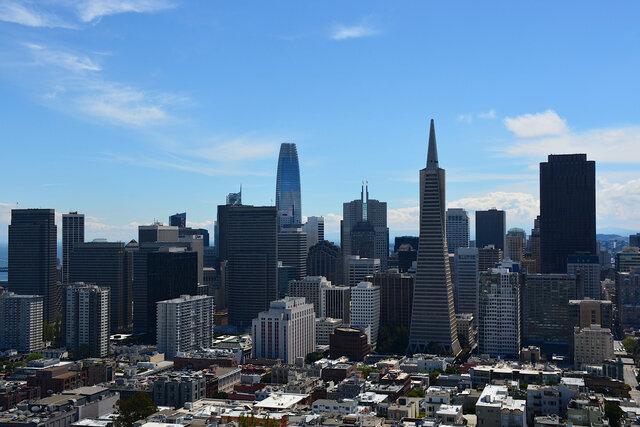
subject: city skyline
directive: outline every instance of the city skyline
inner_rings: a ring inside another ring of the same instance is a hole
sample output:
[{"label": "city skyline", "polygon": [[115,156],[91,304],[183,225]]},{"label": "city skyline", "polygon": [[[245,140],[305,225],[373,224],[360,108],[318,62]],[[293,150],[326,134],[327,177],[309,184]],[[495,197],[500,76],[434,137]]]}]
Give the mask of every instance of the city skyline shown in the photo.
[{"label": "city skyline", "polygon": [[[507,211],[507,226],[530,230],[539,209],[538,166],[549,154],[584,153],[597,163],[597,231],[639,230],[637,198],[640,188],[637,172],[640,134],[635,73],[640,60],[633,52],[638,40],[632,4],[604,11],[590,3],[577,12],[567,5],[552,5],[546,12],[532,6],[493,7],[490,11],[472,3],[454,11],[447,6],[412,3],[400,11],[380,3],[346,5],[340,8],[293,4],[271,10],[261,5],[203,5],[197,9],[187,2],[134,1],[131,8],[72,7],[55,1],[45,10],[36,4],[5,1],[0,11],[1,92],[0,119],[4,132],[6,157],[16,159],[0,171],[0,179],[8,184],[0,201],[0,243],[5,242],[10,209],[16,206],[54,208],[57,215],[74,210],[86,214],[86,237],[125,241],[135,237],[136,227],[178,212],[188,212],[191,226],[211,228],[217,206],[242,183],[247,205],[274,205],[278,147],[283,142],[295,142],[298,147],[305,215],[325,216],[327,237],[337,242],[342,202],[349,200],[365,178],[378,199],[388,202],[390,235],[417,234],[417,173],[426,119],[436,117],[440,133],[456,143],[440,148],[440,157],[449,166],[449,206],[468,210],[474,236],[474,211],[496,207]],[[169,62],[157,46],[180,52],[179,60]],[[596,17],[604,23],[595,32],[589,24]],[[153,36],[139,37],[140,27]],[[19,155],[27,148],[33,156]]]}]

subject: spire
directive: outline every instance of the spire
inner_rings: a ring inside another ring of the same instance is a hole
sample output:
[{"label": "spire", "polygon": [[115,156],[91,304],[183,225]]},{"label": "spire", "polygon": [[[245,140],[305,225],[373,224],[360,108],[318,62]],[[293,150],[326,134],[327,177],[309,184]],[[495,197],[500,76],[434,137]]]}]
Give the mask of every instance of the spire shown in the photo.
[{"label": "spire", "polygon": [[436,141],[435,132],[434,121],[432,118],[430,124],[430,129],[428,147],[427,165],[427,169],[439,169]]}]

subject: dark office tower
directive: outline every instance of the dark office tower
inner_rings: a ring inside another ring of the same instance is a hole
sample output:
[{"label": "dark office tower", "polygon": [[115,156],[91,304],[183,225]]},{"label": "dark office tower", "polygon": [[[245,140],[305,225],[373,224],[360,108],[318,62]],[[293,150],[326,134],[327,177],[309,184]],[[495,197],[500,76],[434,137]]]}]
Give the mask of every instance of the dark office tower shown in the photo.
[{"label": "dark office tower", "polygon": [[278,235],[278,261],[281,261],[283,265],[296,267],[296,275],[295,279],[299,280],[303,278],[307,275],[307,234],[303,232],[301,227],[286,227],[281,229]]},{"label": "dark office tower", "polygon": [[411,315],[415,278],[414,276],[401,273],[397,270],[391,269],[383,273],[377,273],[371,278],[367,280],[372,282],[374,286],[376,286],[380,288],[380,323],[381,327],[386,326],[390,328],[397,326],[404,327],[408,333],[411,323]]},{"label": "dark office tower", "polygon": [[629,237],[629,246],[632,247],[640,247],[640,233],[635,233],[637,234],[631,235]]},{"label": "dark office tower", "polygon": [[84,214],[79,214],[76,212],[70,212],[70,213],[62,215],[62,252],[62,284],[69,284],[69,276],[70,270],[69,263],[70,257],[74,244],[84,242]]},{"label": "dark office tower", "polygon": [[[386,268],[389,251],[389,230],[387,226],[387,203],[369,198],[368,186],[363,185],[360,199],[349,202],[343,204],[343,219],[341,223],[341,248],[344,256],[353,255],[380,259],[381,268]],[[360,253],[370,252],[373,246],[374,257],[360,255]],[[370,242],[372,236],[374,241]]]},{"label": "dark office tower", "polygon": [[114,333],[131,331],[133,326],[133,298],[132,294],[133,272],[133,259],[132,252],[126,250],[123,242],[92,241],[94,242],[79,243],[75,245],[70,257],[70,279],[72,283],[78,282],[91,283],[110,291],[110,330]]},{"label": "dark office tower", "polygon": [[446,212],[446,234],[449,253],[454,254],[457,248],[461,247],[465,248],[469,247],[470,233],[469,217],[465,209],[459,208],[449,208]]},{"label": "dark office tower", "polygon": [[276,205],[278,213],[278,219],[279,227],[289,224],[302,224],[301,205],[301,191],[299,166],[297,148],[295,143],[282,143],[280,149],[278,163],[276,189]]},{"label": "dark office tower", "polygon": [[488,269],[493,268],[503,259],[502,252],[500,249],[496,248],[493,245],[489,245],[478,249],[478,268],[479,272],[484,272]]},{"label": "dark office tower", "polygon": [[156,326],[157,302],[180,297],[182,295],[198,295],[198,266],[197,253],[193,251],[187,251],[183,248],[171,247],[165,247],[155,252],[147,253],[147,296],[146,307],[147,333],[150,340],[155,341],[156,335]]},{"label": "dark office tower", "polygon": [[262,311],[268,310],[270,302],[277,298],[278,290],[278,264],[277,260],[278,246],[277,207],[264,207],[223,205],[218,207],[218,219],[220,238],[219,261],[228,261],[227,288],[230,324],[242,330],[249,328],[253,319]]},{"label": "dark office tower", "polygon": [[505,211],[493,208],[486,211],[476,211],[476,216],[475,220],[476,228],[476,247],[481,248],[488,245],[492,245],[501,250],[503,255],[505,253],[506,227],[506,216]]},{"label": "dark office tower", "polygon": [[307,257],[307,275],[312,276],[325,276],[333,285],[341,285],[343,282],[343,258],[341,249],[329,241],[323,240],[315,245],[310,247]]},{"label": "dark office tower", "polygon": [[426,169],[420,170],[420,233],[410,333],[409,353],[427,353],[433,351],[433,347],[441,347],[444,352],[457,355],[461,350],[457,335],[457,329],[446,239],[445,194],[445,169],[439,168],[434,125],[435,121],[431,120]]},{"label": "dark office tower", "polygon": [[319,317],[327,318],[342,319],[343,324],[350,324],[350,318],[351,288],[347,286],[334,286],[333,284],[330,286],[325,286],[321,288],[321,299],[324,305]]},{"label": "dark office tower", "polygon": [[596,218],[595,161],[587,161],[586,154],[570,154],[566,155],[549,155],[547,162],[540,163],[540,228],[541,250],[541,273],[565,273],[567,266],[567,256],[578,253],[587,253],[596,254]]},{"label": "dark office tower", "polygon": [[600,279],[600,259],[598,255],[584,254],[575,254],[567,257],[568,261],[567,269],[567,273],[576,275],[579,271],[581,275],[583,284],[582,289],[578,289],[578,299],[587,298],[596,300],[600,300],[601,296]]},{"label": "dark office tower", "polygon": [[640,249],[637,247],[626,247],[621,251],[616,253],[615,258],[615,267],[618,272],[629,272],[632,268],[636,267],[640,267]]},{"label": "dark office tower", "polygon": [[524,345],[533,345],[544,346],[552,344],[561,346],[554,349],[558,352],[568,352],[568,345],[570,341],[570,335],[574,332],[568,328],[569,320],[568,313],[570,300],[576,299],[577,290],[579,280],[576,275],[558,274],[525,274],[522,292],[523,335]]},{"label": "dark office tower", "polygon": [[226,197],[226,204],[229,205],[242,205],[242,186],[240,186],[240,188],[239,192],[235,193],[229,193]]},{"label": "dark office tower", "polygon": [[478,296],[479,274],[478,264],[479,262],[479,253],[477,248],[458,247],[455,253],[454,264],[455,277],[454,286],[454,300],[456,313],[469,313],[473,314],[476,320],[478,317]]},{"label": "dark office tower", "polygon": [[524,256],[525,251],[526,247],[526,233],[523,229],[519,228],[510,228],[507,234],[506,241],[507,243],[506,256],[513,261],[521,262]]},{"label": "dark office tower", "polygon": [[51,209],[12,209],[11,214],[11,223],[8,228],[8,280],[10,291],[24,295],[42,295],[44,300],[44,322],[53,323],[61,313],[60,308],[61,301],[60,293],[56,292],[57,230],[55,223],[55,211]]},{"label": "dark office tower", "polygon": [[177,213],[169,217],[169,226],[175,226],[181,228],[185,228],[186,226],[186,212],[182,212],[184,213]]}]

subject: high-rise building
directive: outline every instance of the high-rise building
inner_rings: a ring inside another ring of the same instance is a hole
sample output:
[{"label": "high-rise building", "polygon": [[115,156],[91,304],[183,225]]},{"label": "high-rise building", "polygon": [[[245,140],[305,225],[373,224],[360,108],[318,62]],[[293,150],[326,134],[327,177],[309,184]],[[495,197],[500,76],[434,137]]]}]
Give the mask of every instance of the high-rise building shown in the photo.
[{"label": "high-rise building", "polygon": [[169,217],[169,226],[173,226],[181,228],[186,228],[186,212],[182,212],[184,213],[177,213]]},{"label": "high-rise building", "polygon": [[204,348],[209,348],[213,345],[214,333],[214,318],[215,310],[213,297],[204,295],[182,295],[177,298],[157,302],[157,349],[159,353],[164,353],[167,360],[172,360],[178,352],[186,352]]},{"label": "high-rise building", "polygon": [[75,244],[84,242],[84,214],[79,214],[76,212],[72,212],[62,215],[62,280],[63,285],[69,283],[70,266],[69,268],[70,255]]},{"label": "high-rise building", "polygon": [[454,295],[455,309],[456,313],[471,313],[477,320],[478,314],[478,293],[479,273],[478,262],[479,264],[478,248],[459,247],[456,250],[454,261],[455,278],[454,285]]},{"label": "high-rise building", "polygon": [[240,188],[239,192],[235,193],[229,193],[226,197],[226,204],[229,205],[242,205],[242,186],[240,186]]},{"label": "high-rise building", "polygon": [[632,247],[640,247],[640,233],[636,233],[629,236],[629,246]]},{"label": "high-rise building", "polygon": [[523,229],[519,228],[512,228],[507,232],[506,241],[506,256],[513,261],[520,262],[522,261],[525,252],[527,239],[526,238],[526,233]]},{"label": "high-rise building", "polygon": [[218,221],[220,232],[219,261],[228,261],[227,272],[227,290],[230,324],[243,330],[249,328],[253,319],[262,311],[268,309],[269,303],[278,297],[278,246],[277,211],[276,207],[257,207],[245,205],[240,206],[226,205],[218,207]]},{"label": "high-rise building", "polygon": [[319,317],[321,317],[323,310],[324,304],[322,288],[332,285],[324,276],[308,276],[301,279],[289,281],[289,289],[288,296],[293,297],[303,297],[307,303],[313,304],[315,313]]},{"label": "high-rise building", "polygon": [[357,255],[345,257],[345,276],[344,283],[349,286],[355,286],[359,283],[365,280],[366,276],[371,276],[381,271],[380,260],[372,258],[362,258]]},{"label": "high-rise building", "polygon": [[431,119],[427,161],[426,168],[420,171],[420,232],[410,334],[409,353],[429,353],[433,345],[440,347],[445,352],[456,355],[461,351],[457,336],[457,330],[454,307],[453,291],[446,238],[445,195],[445,169],[439,168],[434,123]]},{"label": "high-rise building", "polygon": [[57,237],[57,230],[55,222],[55,211],[51,209],[12,209],[11,214],[11,223],[8,230],[8,281],[10,290],[16,294],[27,295],[42,295],[44,304],[43,320],[50,323],[54,323],[60,313],[61,293],[56,291]]},{"label": "high-rise building", "polygon": [[640,249],[637,247],[624,247],[622,251],[616,253],[615,257],[616,269],[619,272],[629,272],[632,268],[636,267],[640,267]]},{"label": "high-rise building", "polygon": [[479,273],[495,267],[503,258],[503,253],[501,249],[497,248],[492,245],[488,245],[486,246],[478,248],[478,265]]},{"label": "high-rise building", "polygon": [[394,269],[390,269],[384,272],[375,274],[365,279],[380,289],[380,298],[381,302],[380,311],[380,325],[389,327],[400,326],[406,329],[408,333],[411,323],[411,315],[415,277],[412,275],[401,273]]},{"label": "high-rise building", "polygon": [[339,285],[344,283],[344,276],[343,271],[344,261],[341,249],[329,241],[323,240],[309,248],[307,259],[307,275],[312,276],[323,276],[334,285]]},{"label": "high-rise building", "polygon": [[540,230],[540,219],[539,215],[534,221],[534,227],[531,231],[531,234],[529,239],[530,257],[530,261],[528,262],[527,271],[530,274],[540,274],[541,270],[541,253]]},{"label": "high-rise building", "polygon": [[254,358],[280,359],[286,364],[293,364],[298,357],[304,357],[315,350],[316,341],[315,336],[315,313],[312,304],[306,303],[304,298],[295,298],[287,297],[281,300],[271,301],[269,310],[260,312],[257,318],[252,321],[252,335],[253,339],[252,348]]},{"label": "high-rise building", "polygon": [[449,208],[446,212],[446,231],[447,245],[449,253],[454,254],[457,248],[461,247],[465,248],[469,247],[470,233],[469,216],[465,209],[459,208]]},{"label": "high-rise building", "polygon": [[298,271],[297,267],[293,266],[288,266],[284,265],[280,260],[278,263],[278,299],[281,299],[288,295],[289,291],[289,282],[298,278]]},{"label": "high-rise building", "polygon": [[110,311],[109,306],[110,302],[109,289],[90,284],[78,282],[66,286],[63,299],[63,330],[65,342],[65,346],[73,351],[73,358],[78,359],[90,357],[104,357],[108,356],[110,330],[109,325]]},{"label": "high-rise building", "polygon": [[90,283],[109,290],[110,300],[110,331],[114,333],[131,331],[133,327],[133,257],[131,252],[125,250],[124,242],[109,242],[97,240],[75,244],[70,256],[70,277],[71,283],[79,282]]},{"label": "high-rise building", "polygon": [[369,337],[369,342],[372,348],[376,346],[380,321],[380,288],[369,282],[364,281],[351,288],[351,326],[361,328],[365,328],[370,327],[371,333]]},{"label": "high-rise building", "polygon": [[480,248],[491,245],[501,250],[504,255],[506,248],[505,239],[506,241],[506,215],[505,211],[493,208],[486,211],[476,211],[475,217],[476,231],[476,247]]},{"label": "high-rise building", "polygon": [[545,274],[554,273],[566,273],[568,255],[583,253],[596,254],[596,214],[595,161],[587,161],[587,154],[566,154],[564,155],[548,155],[548,162],[540,162],[540,231],[541,253],[541,272]]},{"label": "high-rise building", "polygon": [[577,276],[565,274],[525,274],[522,299],[523,335],[524,345],[536,345],[541,347],[549,344],[560,345],[555,347],[556,352],[568,351],[568,345],[570,341],[570,335],[574,332],[568,328],[569,320],[569,301],[576,299],[578,283]]},{"label": "high-rise building", "polygon": [[296,278],[301,279],[307,275],[307,233],[302,231],[302,227],[297,226],[295,227],[283,227],[278,234],[278,260],[287,266],[292,266],[296,268]]},{"label": "high-rise building", "polygon": [[300,174],[297,148],[295,143],[282,143],[280,149],[276,181],[276,205],[278,213],[278,221],[279,227],[290,224],[294,224],[298,225],[302,224],[301,205],[301,195]]},{"label": "high-rise building", "polygon": [[613,335],[610,329],[602,327],[594,324],[581,329],[577,328],[574,333],[574,364],[577,369],[585,365],[595,365],[602,366],[602,363],[606,360],[614,359],[614,344]]},{"label": "high-rise building", "polygon": [[43,337],[43,297],[38,295],[20,295],[0,289],[0,350],[6,350],[13,349],[23,353],[32,353],[44,348]]},{"label": "high-rise building", "polygon": [[592,325],[597,325],[612,331],[614,330],[613,311],[613,305],[611,301],[601,300],[586,299],[582,300],[570,300],[568,313],[569,319],[568,328],[574,332],[574,334],[570,334],[571,340],[569,344],[570,357],[573,358],[574,344],[575,331],[590,327]]},{"label": "high-rise building", "polygon": [[576,275],[580,272],[583,286],[577,289],[577,295],[578,299],[587,298],[598,300],[601,298],[600,280],[600,260],[598,255],[584,254],[577,254],[575,255],[569,255],[567,259],[568,260],[567,271],[568,274]]},{"label": "high-rise building", "polygon": [[387,226],[387,203],[369,198],[368,183],[365,189],[364,184],[361,193],[361,199],[343,203],[343,219],[341,223],[341,248],[344,256],[357,255],[366,258],[376,258],[380,260],[382,268],[386,268],[389,251],[389,230]]},{"label": "high-rise building", "polygon": [[635,267],[629,272],[617,272],[615,283],[615,301],[619,325],[622,330],[629,329],[640,329],[640,267]]},{"label": "high-rise building", "polygon": [[311,216],[307,218],[307,222],[303,226],[303,230],[307,235],[307,247],[308,249],[320,242],[324,241],[324,217]]},{"label": "high-rise building", "polygon": [[328,346],[330,343],[330,336],[336,328],[341,327],[343,323],[342,319],[326,318],[316,318],[316,346]]},{"label": "high-rise building", "polygon": [[494,357],[518,358],[521,343],[520,328],[520,296],[519,275],[506,268],[494,268],[480,273],[479,286],[478,323],[478,346],[480,354],[488,354]]},{"label": "high-rise building", "polygon": [[363,361],[371,351],[371,346],[369,343],[369,339],[365,333],[359,329],[346,327],[338,327],[330,334],[330,358],[335,359],[345,356],[352,362]]},{"label": "high-rise building", "polygon": [[138,227],[138,244],[161,242],[177,242],[179,239],[179,228],[176,226],[167,226],[157,222],[150,225],[142,225]]},{"label": "high-rise building", "polygon": [[342,319],[343,324],[350,324],[351,287],[345,286],[336,286],[331,285],[321,287],[321,299],[324,303],[324,306],[320,315],[320,317]]}]

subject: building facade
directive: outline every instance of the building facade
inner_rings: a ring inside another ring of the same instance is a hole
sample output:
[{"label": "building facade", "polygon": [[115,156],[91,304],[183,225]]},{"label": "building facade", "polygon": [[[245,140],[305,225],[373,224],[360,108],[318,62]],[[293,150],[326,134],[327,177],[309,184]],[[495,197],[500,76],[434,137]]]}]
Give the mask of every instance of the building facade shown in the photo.
[{"label": "building facade", "polygon": [[600,280],[600,260],[598,255],[582,254],[570,255],[567,258],[567,273],[574,275],[580,274],[582,286],[577,291],[577,295],[578,299],[585,298],[590,298],[598,301],[601,297]]},{"label": "building facade", "polygon": [[295,143],[282,143],[280,149],[277,172],[276,183],[276,203],[279,227],[290,224],[302,225],[301,204],[301,194],[300,175],[297,148]]},{"label": "building facade", "polygon": [[322,294],[321,299],[324,305],[319,317],[342,319],[344,324],[350,324],[350,318],[351,294],[351,288],[347,286],[324,286],[320,289]]},{"label": "building facade", "polygon": [[610,329],[602,327],[598,325],[592,325],[583,329],[576,328],[574,334],[574,364],[577,369],[585,365],[601,365],[606,360],[614,359],[614,350],[613,335]]},{"label": "building facade", "polygon": [[324,241],[324,217],[320,216],[311,216],[307,218],[307,222],[303,226],[303,230],[307,235],[307,250],[318,243]]},{"label": "building facade", "polygon": [[288,296],[293,297],[303,297],[307,303],[314,305],[314,311],[317,317],[320,317],[323,311],[325,294],[322,292],[322,288],[332,285],[324,276],[308,276],[300,280],[293,280],[289,282],[289,289]]},{"label": "building facade", "polygon": [[43,337],[43,312],[44,304],[43,297],[38,295],[20,295],[0,289],[0,329],[0,350],[5,350],[14,349],[22,353],[32,353],[44,348]]},{"label": "building facade", "polygon": [[380,321],[380,288],[369,282],[364,281],[351,288],[351,317],[350,321],[352,326],[357,327],[364,328],[371,327],[371,332],[369,338],[372,349],[376,346]]},{"label": "building facade", "polygon": [[330,336],[333,331],[337,328],[343,325],[342,319],[328,318],[316,318],[316,346],[328,346],[330,343]]},{"label": "building facade", "polygon": [[69,261],[72,250],[75,244],[84,242],[84,214],[79,214],[76,212],[72,212],[62,215],[62,280],[62,284],[68,284],[70,279]]},{"label": "building facade", "polygon": [[344,283],[344,272],[343,274],[344,261],[341,249],[334,244],[326,240],[322,240],[309,248],[307,259],[307,275],[312,276],[323,276],[334,285],[340,285]]},{"label": "building facade", "polygon": [[375,258],[362,258],[357,255],[345,256],[345,269],[344,267],[345,276],[344,283],[350,287],[355,286],[366,279],[366,277],[371,276],[381,271],[381,267],[380,260]]},{"label": "building facade", "polygon": [[73,350],[73,358],[78,359],[92,357],[107,357],[109,349],[110,325],[110,289],[97,286],[93,284],[79,283],[70,284],[65,287],[63,302],[63,330],[66,349]]},{"label": "building facade", "polygon": [[476,211],[475,215],[476,233],[476,247],[482,248],[488,245],[492,245],[496,248],[501,250],[504,255],[506,248],[506,215],[505,211],[493,208],[485,211]]},{"label": "building facade", "polygon": [[302,227],[283,227],[278,234],[278,261],[282,262],[284,266],[292,266],[296,268],[296,278],[301,279],[307,275],[307,233],[302,230]]},{"label": "building facade", "polygon": [[380,289],[380,327],[390,327],[399,326],[404,328],[408,331],[410,327],[414,285],[415,285],[415,277],[408,274],[401,273],[394,269],[390,269],[384,272],[375,274],[367,279]]},{"label": "building facade", "polygon": [[468,248],[470,239],[470,229],[469,216],[465,209],[459,208],[449,208],[446,212],[446,234],[448,250],[450,254],[454,254],[457,248]]},{"label": "building facade", "polygon": [[477,319],[478,309],[478,305],[479,257],[477,248],[467,248],[461,247],[456,250],[454,261],[455,278],[454,283],[454,304],[456,313],[472,313]]}]

